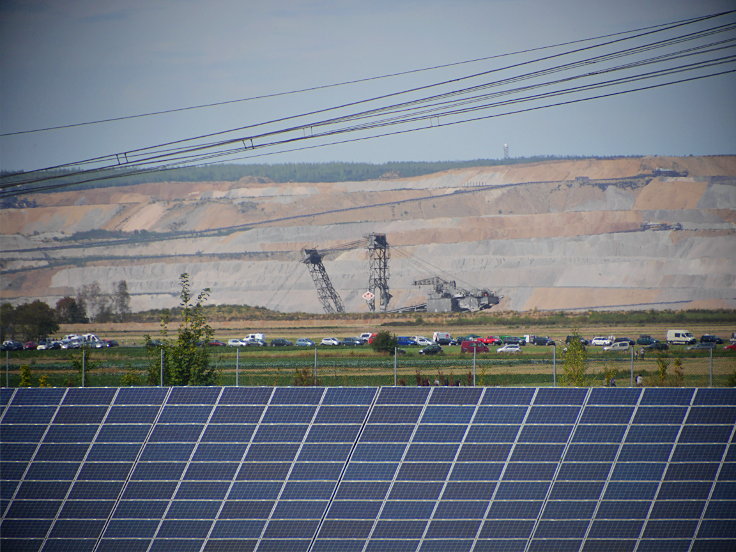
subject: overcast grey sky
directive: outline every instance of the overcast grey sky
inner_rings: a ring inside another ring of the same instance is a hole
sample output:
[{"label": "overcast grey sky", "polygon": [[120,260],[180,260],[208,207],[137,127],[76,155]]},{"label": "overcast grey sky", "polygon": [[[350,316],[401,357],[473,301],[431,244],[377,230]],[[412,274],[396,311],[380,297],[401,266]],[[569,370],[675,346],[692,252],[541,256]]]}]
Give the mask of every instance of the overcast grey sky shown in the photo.
[{"label": "overcast grey sky", "polygon": [[[0,134],[106,119],[276,93],[514,52],[734,9],[734,0],[405,0],[342,1],[278,0],[1,0],[0,5]],[[383,138],[258,157],[242,157],[241,162],[453,160],[502,157],[505,142],[512,156],[555,155],[688,155],[736,153],[736,72],[731,74],[604,99]],[[0,168],[26,170],[52,166],[253,124],[490,69],[551,52],[544,50],[522,56],[510,56],[444,69],[310,92],[68,129],[0,137]],[[734,23],[733,14],[707,25]]]}]

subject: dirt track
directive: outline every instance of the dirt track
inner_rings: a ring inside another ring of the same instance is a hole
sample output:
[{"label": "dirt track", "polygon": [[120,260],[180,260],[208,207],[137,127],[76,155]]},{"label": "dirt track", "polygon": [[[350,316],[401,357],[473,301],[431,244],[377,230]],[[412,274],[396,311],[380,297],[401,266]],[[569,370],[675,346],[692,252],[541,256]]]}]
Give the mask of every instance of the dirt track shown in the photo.
[{"label": "dirt track", "polygon": [[[360,239],[372,232],[386,233],[391,248],[390,273],[392,308],[424,301],[426,291],[411,285],[414,280],[438,275],[467,287],[487,287],[505,296],[499,308],[512,310],[598,308],[734,308],[736,280],[736,156],[672,158],[656,157],[563,161],[456,170],[421,177],[356,183],[279,184],[247,181],[210,183],[162,183],[33,196],[38,208],[4,210],[0,226],[4,254],[0,299],[16,303],[41,298],[53,304],[63,295],[74,295],[80,285],[98,280],[104,289],[123,278],[128,283],[134,309],[176,305],[178,274],[189,272],[196,287],[212,287],[211,302],[258,305],[285,311],[321,312],[321,306],[300,254],[303,247],[327,248]],[[361,247],[325,258],[325,266],[348,311],[366,312],[362,298],[368,279],[367,253]],[[68,239],[73,233],[93,230],[161,232],[170,239],[146,242]],[[184,234],[184,239],[173,239],[173,232],[199,232],[228,227],[221,235]],[[668,230],[641,230],[645,223],[666,223]]]}]

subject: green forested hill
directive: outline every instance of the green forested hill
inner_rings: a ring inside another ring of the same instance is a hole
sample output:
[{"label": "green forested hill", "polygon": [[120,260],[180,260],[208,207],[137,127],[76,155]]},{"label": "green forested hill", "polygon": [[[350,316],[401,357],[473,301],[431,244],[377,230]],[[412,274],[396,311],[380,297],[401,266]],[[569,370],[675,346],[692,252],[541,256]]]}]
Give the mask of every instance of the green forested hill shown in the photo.
[{"label": "green forested hill", "polygon": [[[258,178],[280,183],[287,182],[339,182],[372,180],[384,178],[401,178],[417,176],[453,169],[472,167],[482,167],[546,161],[577,159],[581,157],[536,156],[532,157],[505,159],[481,159],[462,161],[412,161],[390,162],[380,164],[335,162],[313,163],[251,164],[225,164],[144,172],[117,177],[114,170],[104,173],[96,173],[97,180],[81,183],[77,182],[90,178],[73,170],[34,172],[34,179],[53,177],[53,185],[66,190],[106,187],[170,181],[187,182],[208,182],[237,181],[243,178]],[[23,176],[3,172],[0,176],[9,184]]]}]

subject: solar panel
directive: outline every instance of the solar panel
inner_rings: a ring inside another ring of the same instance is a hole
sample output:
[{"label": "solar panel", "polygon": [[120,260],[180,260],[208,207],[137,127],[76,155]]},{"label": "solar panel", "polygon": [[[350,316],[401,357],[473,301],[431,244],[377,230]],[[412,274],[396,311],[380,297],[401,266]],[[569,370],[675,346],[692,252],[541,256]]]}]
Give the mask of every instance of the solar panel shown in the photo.
[{"label": "solar panel", "polygon": [[1,462],[2,550],[176,551],[277,550],[334,551],[629,550],[731,550],[736,542],[736,389],[721,389],[384,387],[380,388],[110,388],[2,390]]}]

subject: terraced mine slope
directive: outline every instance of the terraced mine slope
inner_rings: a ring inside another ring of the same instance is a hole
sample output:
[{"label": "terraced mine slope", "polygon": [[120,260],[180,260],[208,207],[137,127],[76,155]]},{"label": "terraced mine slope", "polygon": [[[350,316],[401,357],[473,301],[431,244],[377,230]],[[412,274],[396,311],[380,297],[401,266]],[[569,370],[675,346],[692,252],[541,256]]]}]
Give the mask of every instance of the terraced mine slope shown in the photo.
[{"label": "terraced mine slope", "polygon": [[336,183],[274,183],[245,179],[237,182],[161,183],[33,195],[34,208],[4,209],[0,221],[2,255],[0,300],[20,303],[39,298],[53,304],[64,295],[74,295],[81,285],[98,281],[105,292],[118,280],[127,281],[133,310],[177,305],[179,273],[190,272],[195,289],[212,287],[211,303],[239,303],[290,311],[323,312],[302,255],[302,248],[337,249],[323,258],[325,267],[348,312],[365,312],[369,270],[367,250],[361,245],[343,249],[341,245],[362,240],[370,233],[385,233],[390,246],[389,283],[393,295],[389,309],[424,303],[428,289],[413,285],[414,280],[439,276],[466,288],[489,288],[504,297],[496,309],[736,308],[736,156],[673,158],[657,157],[562,161],[456,170],[419,177]]}]

